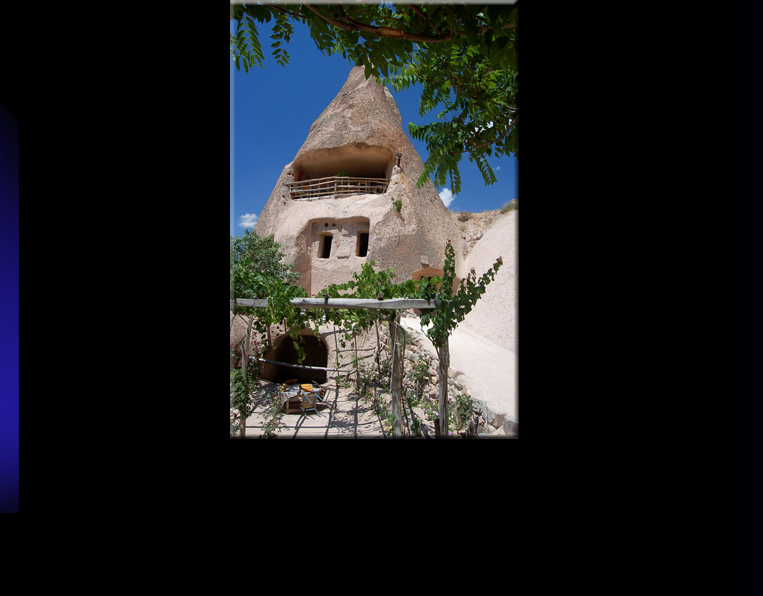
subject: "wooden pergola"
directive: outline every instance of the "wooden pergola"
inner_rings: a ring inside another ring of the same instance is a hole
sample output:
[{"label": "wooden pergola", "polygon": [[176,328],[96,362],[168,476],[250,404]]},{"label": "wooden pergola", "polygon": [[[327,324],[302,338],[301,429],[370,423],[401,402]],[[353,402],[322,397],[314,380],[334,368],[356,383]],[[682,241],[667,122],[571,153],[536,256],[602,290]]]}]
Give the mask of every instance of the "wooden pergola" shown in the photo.
[{"label": "wooden pergola", "polygon": [[[290,301],[293,306],[298,308],[337,309],[358,309],[397,310],[393,328],[390,323],[390,334],[393,339],[392,370],[392,412],[394,416],[393,437],[398,438],[402,437],[402,356],[400,348],[400,309],[418,309],[423,310],[436,308],[435,300],[401,298],[376,300],[372,299],[332,298],[295,298]],[[440,438],[448,438],[447,384],[449,361],[449,351],[447,337],[445,343],[438,348],[439,358],[438,372],[439,390],[439,410]],[[267,308],[269,299],[249,299],[237,298],[231,302],[231,307],[237,306],[259,308]],[[299,364],[290,366],[302,368]]]}]

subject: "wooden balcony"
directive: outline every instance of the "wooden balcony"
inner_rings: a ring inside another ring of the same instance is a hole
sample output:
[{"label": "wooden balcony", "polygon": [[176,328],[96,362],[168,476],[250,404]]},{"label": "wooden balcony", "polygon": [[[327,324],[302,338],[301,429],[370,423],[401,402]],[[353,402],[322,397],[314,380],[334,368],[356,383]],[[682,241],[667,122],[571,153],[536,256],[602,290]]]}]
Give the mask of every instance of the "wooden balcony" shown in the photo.
[{"label": "wooden balcony", "polygon": [[338,198],[351,195],[370,194],[381,194],[386,191],[389,181],[385,178],[370,178],[329,176],[322,178],[306,180],[287,184],[290,190],[290,195],[293,200],[302,200],[332,198]]}]

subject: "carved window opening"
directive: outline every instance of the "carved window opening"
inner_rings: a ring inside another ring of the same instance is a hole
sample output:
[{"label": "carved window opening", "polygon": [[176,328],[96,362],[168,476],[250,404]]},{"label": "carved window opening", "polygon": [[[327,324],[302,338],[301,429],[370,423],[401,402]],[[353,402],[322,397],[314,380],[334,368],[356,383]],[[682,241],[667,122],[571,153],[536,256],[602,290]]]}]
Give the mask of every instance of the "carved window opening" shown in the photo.
[{"label": "carved window opening", "polygon": [[359,232],[357,242],[358,249],[357,254],[358,257],[365,257],[367,256],[369,237],[369,232]]},{"label": "carved window opening", "polygon": [[319,251],[318,258],[327,259],[330,257],[332,243],[333,239],[333,235],[328,234],[326,235],[322,235],[321,240],[319,247]]}]

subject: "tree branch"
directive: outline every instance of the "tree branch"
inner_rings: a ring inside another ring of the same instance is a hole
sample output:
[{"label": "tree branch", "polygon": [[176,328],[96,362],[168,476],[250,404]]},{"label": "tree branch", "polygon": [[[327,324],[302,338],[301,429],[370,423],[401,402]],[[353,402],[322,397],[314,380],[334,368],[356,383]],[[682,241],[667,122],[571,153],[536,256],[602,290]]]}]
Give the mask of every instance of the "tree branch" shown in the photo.
[{"label": "tree branch", "polygon": [[361,31],[376,34],[383,37],[394,38],[423,43],[434,43],[448,41],[454,37],[454,33],[434,37],[417,35],[393,28],[383,27],[376,27],[355,21],[349,17],[344,17],[350,23],[346,23],[326,16],[318,12],[316,8],[308,4],[304,4],[308,9],[327,22],[347,31]]},{"label": "tree branch", "polygon": [[338,21],[330,17],[325,16],[319,13],[316,8],[308,4],[305,4],[306,7],[318,16],[327,22],[336,26],[342,29],[349,31],[357,30],[356,28],[346,24]]},{"label": "tree branch", "polygon": [[289,16],[290,16],[296,20],[301,20],[303,17],[297,13],[293,13],[279,6],[268,4],[262,4],[265,6],[272,9],[277,10]]}]

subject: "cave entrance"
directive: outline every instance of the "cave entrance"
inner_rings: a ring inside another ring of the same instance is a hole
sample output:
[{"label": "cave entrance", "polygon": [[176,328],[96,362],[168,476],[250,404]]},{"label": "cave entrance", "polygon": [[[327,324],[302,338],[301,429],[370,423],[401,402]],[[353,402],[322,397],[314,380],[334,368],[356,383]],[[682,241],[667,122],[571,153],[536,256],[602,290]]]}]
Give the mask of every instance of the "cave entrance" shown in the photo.
[{"label": "cave entrance", "polygon": [[[328,360],[328,348],[321,338],[311,335],[302,335],[303,345],[306,355],[302,365],[311,366],[326,367]],[[297,379],[302,382],[314,381],[321,384],[326,382],[328,373],[324,370],[312,370],[288,367],[276,364],[275,378],[273,380],[279,383],[292,379]],[[298,365],[298,354],[292,338],[287,335],[276,348],[274,361]]]},{"label": "cave entrance", "polygon": [[372,146],[361,144],[332,148],[324,148],[306,152],[294,161],[292,170],[296,181],[314,180],[337,175],[343,169],[350,177],[390,179],[395,161],[393,153],[388,147]]}]

